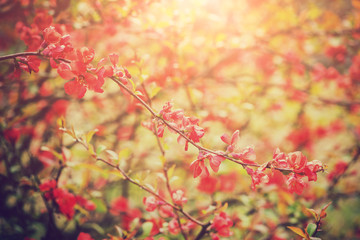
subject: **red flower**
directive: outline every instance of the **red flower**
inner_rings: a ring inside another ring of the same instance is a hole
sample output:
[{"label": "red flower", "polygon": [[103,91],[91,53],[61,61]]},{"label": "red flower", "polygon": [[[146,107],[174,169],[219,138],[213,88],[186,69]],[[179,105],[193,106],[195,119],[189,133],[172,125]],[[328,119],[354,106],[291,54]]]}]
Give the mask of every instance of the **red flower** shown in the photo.
[{"label": "red flower", "polygon": [[288,135],[287,139],[295,145],[293,146],[309,145],[311,142],[311,133],[309,128],[307,127],[303,127],[305,128],[297,129],[296,129]]},{"label": "red flower", "polygon": [[16,30],[20,35],[20,39],[24,41],[24,42],[28,47],[27,51],[37,51],[40,46],[42,42],[42,40],[41,36],[40,36],[37,28],[32,28],[26,27],[23,23],[19,22],[16,25]]},{"label": "red flower", "polygon": [[285,182],[287,179],[285,175],[279,171],[278,170],[274,170],[270,172],[272,173],[270,174],[269,175],[269,180],[268,184],[274,184],[280,187],[284,187],[285,183]]},{"label": "red flower", "polygon": [[64,84],[65,92],[70,95],[77,96],[78,98],[82,98],[87,90],[88,89],[95,91],[95,92],[102,93],[103,91],[101,88],[104,83],[104,79],[93,74],[87,71],[86,65],[83,62],[76,61],[69,64],[65,63],[60,63],[60,64],[57,70],[59,75],[63,78],[67,80],[72,80]]},{"label": "red flower", "polygon": [[[189,139],[195,143],[198,143],[203,136],[204,136],[205,130],[199,126],[199,119],[192,117],[188,117],[184,116],[183,110],[171,110],[172,106],[172,102],[166,102],[159,114],[164,120],[168,121],[171,126],[176,129],[180,131]],[[177,140],[179,144],[185,144],[185,151],[189,150],[188,149],[188,140],[183,137],[180,134]],[[158,136],[162,138],[163,132],[165,127],[163,123],[160,123],[158,129]]]},{"label": "red flower", "polygon": [[49,44],[55,44],[59,42],[61,38],[61,34],[57,32],[53,26],[47,27],[49,28],[44,29],[43,34],[45,42]]},{"label": "red flower", "polygon": [[146,207],[146,211],[152,212],[153,211],[157,208],[158,204],[158,202],[154,196],[148,196],[150,197],[145,197],[143,198],[143,202]]},{"label": "red flower", "polygon": [[229,145],[227,148],[227,152],[233,152],[239,150],[238,147],[238,142],[240,138],[239,134],[239,130],[237,130],[232,134],[231,139],[228,134],[224,134],[221,136],[221,140],[225,143]]},{"label": "red flower", "polygon": [[37,73],[39,71],[39,67],[41,63],[41,60],[36,56],[28,56],[24,57],[19,57],[20,60],[19,65],[21,69],[30,73],[32,72],[32,71]]},{"label": "red flower", "polygon": [[152,227],[151,231],[150,232],[150,236],[153,236],[159,233],[160,233],[160,228],[162,227],[163,221],[161,218],[156,219],[154,218],[151,219],[146,222],[151,222],[153,224]]},{"label": "red flower", "polygon": [[45,11],[37,12],[36,16],[35,16],[33,21],[36,26],[41,30],[45,29],[45,28],[50,26],[53,20],[52,16],[47,14]]},{"label": "red flower", "polygon": [[50,111],[46,113],[45,120],[46,122],[50,123],[53,119],[55,117],[65,116],[69,103],[67,100],[61,99],[59,100],[58,100],[53,104],[52,105]]},{"label": "red flower", "polygon": [[139,209],[133,208],[135,209],[129,209],[125,214],[123,217],[122,226],[125,230],[129,231],[130,229],[131,224],[133,220],[137,218],[141,218],[142,214],[142,213]]},{"label": "red flower", "polygon": [[241,149],[238,143],[240,138],[239,131],[240,130],[237,130],[232,134],[231,139],[228,134],[224,134],[221,136],[221,140],[225,143],[229,145],[227,148],[226,152],[231,154],[231,156],[237,159],[239,159],[243,162],[253,164],[256,159],[256,157],[253,146],[248,146],[247,148],[243,149]]},{"label": "red flower", "polygon": [[292,193],[294,192],[298,194],[299,196],[302,193],[305,186],[305,185],[304,181],[297,176],[297,175],[292,173],[288,179],[287,182],[287,184],[289,188],[289,192]]},{"label": "red flower", "polygon": [[110,213],[114,215],[118,215],[122,212],[126,212],[127,211],[129,207],[128,204],[128,200],[125,198],[121,196],[119,197],[118,197],[111,202],[111,206]]},{"label": "red flower", "polygon": [[220,240],[219,236],[218,235],[214,233],[210,233],[211,239],[214,240]]},{"label": "red flower", "polygon": [[193,177],[195,178],[203,174],[205,176],[209,176],[209,172],[205,164],[204,160],[206,159],[206,155],[202,152],[200,152],[197,159],[195,160],[191,163],[190,168],[193,172]]},{"label": "red flower", "polygon": [[263,71],[266,76],[271,76],[274,72],[276,70],[275,66],[273,62],[273,55],[269,54],[262,54],[256,58],[255,62],[258,68],[259,68]]},{"label": "red flower", "polygon": [[282,152],[281,152],[279,148],[278,148],[274,151],[273,156],[273,162],[276,167],[285,168],[289,168],[288,157],[288,155]]},{"label": "red flower", "polygon": [[173,209],[170,205],[162,205],[161,207],[160,205],[159,211],[159,215],[164,218],[172,217],[174,216]]},{"label": "red flower", "polygon": [[171,234],[176,235],[180,233],[179,223],[178,222],[176,218],[173,218],[168,224],[168,229]]},{"label": "red flower", "polygon": [[3,131],[3,135],[7,141],[13,144],[15,144],[18,140],[20,137],[20,129],[18,128],[9,128],[11,129],[7,129]]},{"label": "red flower", "polygon": [[253,146],[249,146],[240,151],[231,153],[231,155],[235,158],[239,159],[243,162],[246,163],[251,164],[255,163],[256,157],[255,151]]},{"label": "red flower", "polygon": [[350,77],[353,82],[360,82],[360,55],[353,57],[352,62],[352,64],[349,70]]},{"label": "red flower", "polygon": [[307,163],[307,158],[301,152],[297,151],[298,152],[289,153],[288,158],[289,156],[288,161],[289,166],[295,173],[299,173],[303,172],[305,167]]},{"label": "red flower", "polygon": [[197,187],[198,190],[205,193],[209,194],[213,194],[216,190],[217,186],[217,182],[218,182],[217,178],[209,176],[201,178],[199,183]]},{"label": "red flower", "polygon": [[342,45],[338,46],[329,46],[326,50],[326,55],[330,57],[339,62],[344,62],[347,52],[346,47]]},{"label": "red flower", "polygon": [[[198,119],[194,117],[183,117],[182,121],[183,122],[178,125],[178,128],[184,132],[185,136],[191,140],[195,143],[196,143],[200,142],[200,138],[204,137],[205,130],[202,128],[198,126],[199,119]],[[188,141],[180,135],[179,136],[177,140],[179,144],[185,144],[185,151],[189,150],[188,149]],[[173,112],[176,114],[172,114],[171,117],[173,117],[177,118],[180,114],[180,112]]]},{"label": "red flower", "polygon": [[75,211],[74,212],[74,207],[76,203],[76,199],[74,195],[68,192],[67,190],[59,188],[57,188],[53,190],[53,194],[55,201],[59,207],[60,212],[66,216],[69,220],[73,218]]},{"label": "red flower", "polygon": [[255,172],[253,169],[247,167],[246,169],[247,173],[251,176],[252,180],[252,182],[251,187],[254,191],[256,186],[257,185],[261,183],[267,183],[269,181],[269,177],[263,172],[264,169],[261,170],[259,167]]},{"label": "red flower", "polygon": [[209,159],[209,163],[211,168],[214,172],[218,172],[220,164],[221,164],[221,162],[225,160],[225,158],[221,156],[217,155],[213,155],[209,154],[207,158]]},{"label": "red flower", "polygon": [[87,233],[81,232],[78,236],[77,240],[94,240],[91,236],[91,235]]},{"label": "red flower", "polygon": [[225,212],[221,212],[220,214],[216,214],[212,222],[211,227],[213,229],[218,233],[218,235],[225,237],[228,237],[232,235],[233,234],[230,230],[230,228],[233,224],[233,223],[230,218],[229,218]]},{"label": "red flower", "polygon": [[55,180],[48,180],[43,183],[39,185],[39,187],[40,191],[45,192],[50,191],[56,188],[57,184]]},{"label": "red flower", "polygon": [[78,204],[86,209],[86,210],[91,211],[95,210],[96,208],[96,206],[92,201],[88,200],[81,196],[76,196],[76,200],[77,204]]},{"label": "red flower", "polygon": [[232,173],[225,175],[221,175],[220,178],[220,185],[219,183],[220,188],[219,190],[223,192],[233,192],[236,186],[237,180],[237,176],[236,172],[232,172]]},{"label": "red flower", "polygon": [[65,35],[60,38],[60,41],[55,44],[49,44],[41,53],[46,56],[50,57],[50,61],[51,65],[53,68],[57,68],[58,64],[52,59],[67,58],[72,58],[73,53],[74,55],[74,50],[70,41],[70,35]]},{"label": "red flower", "polygon": [[120,127],[117,131],[117,139],[120,140],[129,140],[132,135],[134,132],[134,128],[131,126],[122,126],[124,127]]},{"label": "red flower", "polygon": [[313,160],[313,161],[307,163],[305,168],[304,171],[305,175],[307,176],[309,181],[316,181],[317,179],[317,172],[323,169],[322,163],[321,162],[317,160]]},{"label": "red flower", "polygon": [[334,168],[327,176],[328,180],[330,180],[330,181],[337,177],[341,176],[345,172],[348,167],[348,163],[344,161],[341,160],[335,164]]},{"label": "red flower", "polygon": [[187,202],[187,198],[183,195],[185,195],[184,192],[184,191],[179,189],[179,190],[174,191],[172,194],[172,198],[175,204],[179,205],[181,206]]},{"label": "red flower", "polygon": [[[55,164],[56,162],[54,154],[50,151],[40,151],[37,153],[37,157],[42,164],[43,164],[45,168],[51,166]],[[41,188],[40,190],[42,191]],[[55,185],[56,187],[56,184]]]}]

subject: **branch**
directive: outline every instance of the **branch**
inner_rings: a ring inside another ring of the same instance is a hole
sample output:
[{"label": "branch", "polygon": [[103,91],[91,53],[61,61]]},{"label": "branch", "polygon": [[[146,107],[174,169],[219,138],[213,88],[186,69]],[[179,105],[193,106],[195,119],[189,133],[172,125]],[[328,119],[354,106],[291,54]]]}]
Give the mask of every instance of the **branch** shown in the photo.
[{"label": "branch", "polygon": [[206,234],[208,230],[207,229],[210,225],[210,223],[205,224],[207,225],[203,225],[201,230],[196,237],[195,240],[199,240]]},{"label": "branch", "polygon": [[142,185],[134,180],[129,176],[119,167],[109,162],[102,158],[98,157],[96,157],[96,160],[100,161],[119,171],[124,178],[128,181],[142,189],[155,196],[165,203],[166,204],[170,206],[175,210],[180,212],[190,220],[197,224],[201,226],[204,226],[205,224],[197,220],[184,211],[180,208],[171,203],[166,200],[161,196],[145,186]]},{"label": "branch", "polygon": [[[134,180],[128,175],[125,172],[125,171],[118,166],[102,158],[95,155],[92,156],[98,161],[100,161],[115,169],[120,172],[124,179],[128,181],[156,197],[162,201],[166,204],[170,206],[175,210],[182,213],[182,214],[190,220],[198,225],[202,226],[206,225],[205,224],[194,218],[188,213],[186,212],[181,208],[169,202],[164,198],[149,188],[145,186],[142,185]],[[88,150],[89,150],[89,148],[81,139],[77,138],[75,138],[76,142],[80,143],[82,145]]]},{"label": "branch", "polygon": [[[227,154],[222,152],[218,152],[204,147],[194,142],[190,139],[181,131],[173,126],[156,113],[153,109],[138,96],[132,91],[128,88],[120,81],[115,77],[114,76],[109,78],[111,79],[127,92],[136,99],[150,112],[153,117],[159,120],[164,123],[167,127],[176,132],[192,145],[198,149],[199,151],[203,151],[219,156],[223,157],[231,161],[240,165],[244,168],[248,166],[252,167],[256,167],[258,168],[262,166],[258,164],[246,163],[244,163],[232,157]],[[286,168],[274,167],[269,164],[267,164],[266,168],[270,168],[278,170],[284,172],[293,172],[293,170],[291,169]],[[323,171],[323,169],[319,169],[318,172]]]},{"label": "branch", "polygon": [[[164,175],[166,180],[166,185],[172,201],[175,206],[176,204],[174,202],[173,196],[172,195],[172,191],[169,181],[168,173],[168,169],[164,166],[163,171],[164,171]],[[185,233],[182,225],[180,219],[179,215],[176,211],[175,214],[177,218],[177,221],[179,225],[180,231],[181,229],[181,234],[182,234],[185,240],[187,240],[187,237]],[[181,209],[182,209],[180,205],[179,207]]]},{"label": "branch", "polygon": [[0,56],[0,61],[3,61],[9,59],[13,59],[17,57],[34,56],[43,56],[39,53],[41,52],[21,52],[23,53],[18,53],[6,55],[4,56]]}]

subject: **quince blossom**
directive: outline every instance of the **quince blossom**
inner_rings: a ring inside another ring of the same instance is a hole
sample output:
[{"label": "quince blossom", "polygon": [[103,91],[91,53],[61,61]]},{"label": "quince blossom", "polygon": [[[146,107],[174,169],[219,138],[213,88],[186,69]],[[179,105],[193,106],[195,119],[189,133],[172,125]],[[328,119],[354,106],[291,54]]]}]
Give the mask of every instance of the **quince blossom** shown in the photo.
[{"label": "quince blossom", "polygon": [[187,202],[187,198],[184,196],[185,194],[183,190],[177,190],[172,193],[172,198],[175,204],[179,205],[181,206]]},{"label": "quince blossom", "polygon": [[233,234],[230,230],[230,227],[232,227],[233,223],[231,219],[227,215],[225,212],[221,212],[220,214],[216,214],[213,220],[212,219],[211,229],[214,229],[217,233],[219,235],[223,237],[228,237],[232,235]]}]

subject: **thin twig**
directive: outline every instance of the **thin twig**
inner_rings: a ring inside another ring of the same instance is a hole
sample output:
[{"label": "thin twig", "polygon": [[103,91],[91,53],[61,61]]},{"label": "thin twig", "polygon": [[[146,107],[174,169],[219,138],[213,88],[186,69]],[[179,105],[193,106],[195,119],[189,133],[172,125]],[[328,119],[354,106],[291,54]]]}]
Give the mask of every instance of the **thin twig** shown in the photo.
[{"label": "thin twig", "polygon": [[6,55],[4,56],[0,56],[0,61],[6,60],[9,59],[13,59],[17,57],[34,56],[41,56],[40,52],[21,52],[23,53],[18,53]]},{"label": "thin twig", "polygon": [[[95,155],[96,156],[92,156],[98,161],[100,161],[115,169],[120,172],[124,179],[144,190],[156,197],[162,201],[166,204],[170,206],[175,210],[180,212],[186,217],[190,220],[197,224],[201,226],[204,226],[205,224],[198,220],[194,218],[188,213],[186,212],[181,208],[171,203],[161,196],[149,188],[143,185],[142,185],[134,180],[128,175],[125,172],[125,171],[118,166],[112,163],[111,163],[104,159]],[[82,145],[88,150],[89,150],[88,146],[82,141],[80,139],[76,138],[75,140]]]}]

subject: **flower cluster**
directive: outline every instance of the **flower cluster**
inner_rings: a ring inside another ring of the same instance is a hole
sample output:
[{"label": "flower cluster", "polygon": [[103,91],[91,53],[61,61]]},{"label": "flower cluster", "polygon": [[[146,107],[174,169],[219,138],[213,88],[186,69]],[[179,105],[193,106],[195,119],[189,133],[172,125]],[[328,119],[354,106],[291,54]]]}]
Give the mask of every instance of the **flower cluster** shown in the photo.
[{"label": "flower cluster", "polygon": [[[43,12],[39,12],[35,18],[33,23],[30,28],[21,23],[18,23],[17,28],[22,40],[23,40],[28,47],[28,50],[37,50],[41,55],[50,59],[50,63],[53,68],[56,68],[59,75],[66,80],[69,80],[64,86],[66,94],[82,98],[87,90],[89,89],[99,93],[103,92],[102,87],[104,83],[104,77],[113,75],[107,72],[106,71],[105,67],[95,68],[91,65],[92,60],[94,59],[95,53],[93,49],[85,47],[75,49],[70,42],[70,35],[63,33],[65,32],[61,26],[58,25],[52,26],[52,17]],[[41,60],[36,56],[18,57],[18,66],[22,69],[30,73],[33,71],[38,73]],[[130,73],[126,75],[129,77]]]},{"label": "flower cluster", "polygon": [[195,160],[190,164],[190,168],[193,172],[193,177],[195,178],[199,176],[205,177],[209,176],[209,172],[206,166],[205,165],[205,160],[207,159],[209,160],[209,164],[211,168],[214,172],[218,172],[221,162],[225,160],[225,158],[221,156],[213,154],[208,153],[204,151],[200,151],[196,160]]},{"label": "flower cluster", "polygon": [[[175,235],[179,234],[181,230],[179,224],[178,220],[175,218],[173,218],[168,224],[168,230],[171,234]],[[196,226],[194,222],[190,221],[185,222],[187,223],[182,223],[181,226],[182,230],[186,232],[187,232]]]},{"label": "flower cluster", "polygon": [[[145,197],[143,198],[143,202],[146,208],[146,211],[152,212],[153,211],[157,208],[159,207],[159,212],[161,212],[160,216],[161,215],[168,217],[174,216],[173,215],[172,208],[164,202],[160,200],[159,200],[153,196],[148,196],[150,197]],[[183,190],[179,189],[172,192],[171,196],[174,203],[175,204],[179,206],[183,206],[187,201],[187,199]]]},{"label": "flower cluster", "polygon": [[251,164],[255,163],[256,157],[253,146],[249,146],[243,149],[239,147],[239,138],[240,140],[239,130],[237,130],[232,134],[231,138],[229,135],[225,134],[221,136],[221,140],[228,145],[226,152],[228,155],[243,162],[244,163]]},{"label": "flower cluster", "polygon": [[[171,127],[170,130],[175,130],[182,133],[182,134],[195,143],[198,143],[203,136],[204,136],[205,130],[199,126],[199,119],[193,116],[189,117],[185,116],[183,109],[172,110],[173,105],[171,102],[167,102],[163,107],[159,114],[162,119],[168,122]],[[158,124],[157,134],[159,137],[163,137],[164,131],[167,125],[163,122],[161,120]],[[181,135],[179,135],[177,139],[178,143],[185,145],[185,151],[189,150],[188,149],[188,140]],[[154,123],[143,123],[143,125],[153,131],[154,129]]]},{"label": "flower cluster", "polygon": [[94,240],[91,236],[90,234],[82,232],[80,232],[79,236],[78,234],[77,240]]},{"label": "flower cluster", "polygon": [[[166,224],[168,230],[171,234],[175,235],[179,234],[181,230],[179,224],[178,220],[176,216],[173,211],[174,211],[173,207],[167,204],[163,201],[158,199],[154,196],[143,197],[143,202],[145,206],[146,211],[151,212],[158,208],[159,214],[161,218],[173,218]],[[171,196],[174,203],[179,206],[183,206],[187,201],[187,199],[183,190],[178,189],[172,192]],[[183,222],[181,226],[183,231],[188,231],[196,226],[192,221]],[[159,228],[151,230],[157,233],[161,231]],[[152,223],[157,226],[157,224],[153,218]],[[164,222],[160,218],[159,222]]]},{"label": "flower cluster", "polygon": [[57,182],[54,180],[46,181],[39,186],[40,191],[44,193],[44,197],[49,201],[52,200],[58,207],[60,212],[66,216],[68,220],[72,219],[75,213],[74,207],[77,204],[87,210],[91,211],[95,210],[95,205],[93,202],[86,199],[81,196],[76,196],[69,192],[65,189],[59,188],[57,186]]},{"label": "flower cluster", "polygon": [[36,15],[33,20],[33,22],[31,26],[27,26],[23,23],[19,21],[16,25],[16,30],[19,35],[20,39],[23,40],[27,47],[28,47],[28,51],[32,51],[37,50],[40,46],[42,42],[41,33],[44,29],[48,27],[52,24],[53,20],[52,16],[47,13],[46,11],[43,11],[39,10],[41,11],[37,11]]},{"label": "flower cluster", "polygon": [[142,215],[141,211],[137,208],[131,208],[127,198],[120,196],[111,201],[111,204],[110,213],[115,216],[121,216],[122,220],[122,225],[120,226],[126,230],[129,230],[130,228],[131,223],[134,219],[141,218]]},{"label": "flower cluster", "polygon": [[347,169],[349,164],[346,162],[342,160],[339,160],[335,165],[332,171],[327,175],[327,179],[331,181],[335,179],[344,174]]},{"label": "flower cluster", "polygon": [[218,176],[212,176],[202,177],[199,182],[197,186],[197,189],[202,192],[209,194],[213,194],[214,192],[218,191],[226,193],[230,193],[233,192],[236,187],[237,183],[238,174],[235,172],[231,172],[231,173]]},{"label": "flower cluster", "polygon": [[255,190],[256,186],[257,185],[261,183],[266,183],[270,180],[269,179],[268,175],[264,172],[266,168],[264,167],[266,166],[262,166],[255,170],[252,169],[248,167],[245,168],[248,174],[251,176],[252,180],[251,188],[254,190]]},{"label": "flower cluster", "polygon": [[360,82],[360,55],[356,55],[358,56],[353,57],[352,62],[352,64],[349,70],[349,74],[352,81],[354,83]]},{"label": "flower cluster", "polygon": [[326,51],[326,55],[331,58],[332,58],[338,62],[343,63],[345,60],[347,53],[347,51],[346,46],[342,45],[338,45],[340,46],[331,46],[327,47]]},{"label": "flower cluster", "polygon": [[336,68],[332,67],[331,66],[327,68],[323,65],[320,63],[316,64],[315,64],[312,70],[312,77],[316,83],[317,82],[324,81],[324,80],[329,81],[335,81],[338,87],[341,88],[346,88],[350,86],[351,84],[350,80],[346,77],[340,74]]},{"label": "flower cluster", "polygon": [[173,217],[174,215],[173,209],[170,205],[164,204],[166,203],[162,201],[157,199],[153,196],[148,196],[150,197],[145,197],[143,198],[143,202],[145,206],[146,211],[151,212],[158,208],[159,214],[160,216],[164,218]]},{"label": "flower cluster", "polygon": [[290,192],[296,192],[297,194],[301,194],[304,188],[305,184],[301,177],[307,176],[309,181],[317,181],[317,173],[323,169],[322,163],[318,160],[314,160],[310,162],[308,162],[306,157],[299,151],[286,154],[282,152],[278,149],[276,149],[273,155],[273,159],[270,163],[271,167],[276,167],[288,170],[292,172],[286,176],[287,184]]},{"label": "flower cluster", "polygon": [[221,239],[217,236],[227,237],[231,236],[233,234],[230,230],[230,227],[232,227],[233,223],[229,216],[224,212],[220,212],[220,213],[215,215],[214,219],[212,221],[210,228],[216,231],[214,232],[216,233],[212,233],[211,236],[213,240],[216,240]]}]

